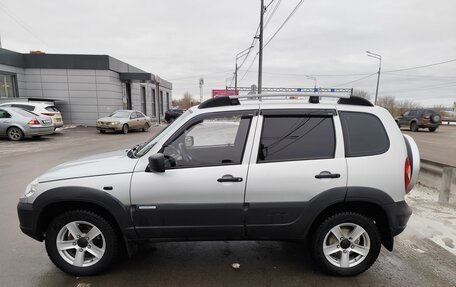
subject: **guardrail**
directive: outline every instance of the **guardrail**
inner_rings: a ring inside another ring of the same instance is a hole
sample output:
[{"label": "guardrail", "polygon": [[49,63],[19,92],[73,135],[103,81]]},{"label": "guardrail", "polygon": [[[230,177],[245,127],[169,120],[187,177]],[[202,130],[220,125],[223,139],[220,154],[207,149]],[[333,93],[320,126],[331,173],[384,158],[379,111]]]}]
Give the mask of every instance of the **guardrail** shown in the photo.
[{"label": "guardrail", "polygon": [[442,124],[451,125],[451,124],[455,124],[456,122],[456,118],[443,118],[442,120]]},{"label": "guardrail", "polygon": [[456,167],[432,161],[423,159],[421,161],[421,167],[420,174],[418,180],[421,183],[427,186],[433,187],[439,189],[439,203],[445,205],[449,203],[451,190],[455,196],[456,190]]}]

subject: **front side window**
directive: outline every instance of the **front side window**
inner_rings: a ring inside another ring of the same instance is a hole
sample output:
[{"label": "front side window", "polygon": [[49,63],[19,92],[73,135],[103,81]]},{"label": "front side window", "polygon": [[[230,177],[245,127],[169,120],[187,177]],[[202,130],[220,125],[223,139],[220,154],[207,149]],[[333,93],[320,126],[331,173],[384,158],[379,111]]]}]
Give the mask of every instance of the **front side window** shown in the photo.
[{"label": "front side window", "polygon": [[218,115],[202,118],[184,128],[172,141],[163,148],[163,153],[167,161],[167,168],[174,168],[199,167],[239,164],[241,163],[250,124],[251,116],[234,115]]},{"label": "front side window", "polygon": [[258,163],[266,162],[289,161],[333,158],[335,150],[335,138],[333,121],[331,116],[293,115],[288,116],[264,116],[263,127],[258,157]]},{"label": "front side window", "polygon": [[389,148],[390,144],[389,139],[382,123],[377,117],[371,114],[356,112],[340,112],[341,122],[344,136],[345,148],[345,153],[346,157],[353,157],[375,155],[386,152]]}]

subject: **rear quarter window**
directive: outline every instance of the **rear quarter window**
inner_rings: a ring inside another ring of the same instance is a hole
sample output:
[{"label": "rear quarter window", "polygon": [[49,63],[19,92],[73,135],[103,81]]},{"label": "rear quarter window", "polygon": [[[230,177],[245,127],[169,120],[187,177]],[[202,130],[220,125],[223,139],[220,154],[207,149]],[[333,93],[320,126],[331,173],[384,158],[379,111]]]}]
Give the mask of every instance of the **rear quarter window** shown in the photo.
[{"label": "rear quarter window", "polygon": [[366,113],[354,112],[339,112],[343,131],[345,146],[345,153],[346,157],[355,157],[376,155],[384,153],[390,148],[390,142],[387,133],[380,119],[374,115]]},{"label": "rear quarter window", "polygon": [[45,110],[52,112],[58,112],[58,109],[54,106],[48,106],[44,108],[47,109]]}]

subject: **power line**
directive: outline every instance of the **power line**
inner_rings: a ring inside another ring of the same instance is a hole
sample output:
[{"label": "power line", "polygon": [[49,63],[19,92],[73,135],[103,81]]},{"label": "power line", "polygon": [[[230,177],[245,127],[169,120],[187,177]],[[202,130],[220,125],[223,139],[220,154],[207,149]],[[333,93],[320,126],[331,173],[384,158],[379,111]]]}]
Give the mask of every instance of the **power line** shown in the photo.
[{"label": "power line", "polygon": [[357,79],[352,81],[339,84],[335,85],[330,86],[332,87],[335,87],[342,86],[353,83],[360,81],[361,81],[370,77],[377,74],[377,72],[376,72],[374,73],[373,73],[367,76]]},{"label": "power line", "polygon": [[256,59],[258,55],[258,53],[256,53],[255,56],[249,66],[244,74],[241,78],[239,82],[240,83],[244,78],[247,74],[248,72],[255,62]]},{"label": "power line", "polygon": [[278,0],[277,4],[274,7],[268,18],[265,23],[263,29],[267,29],[265,28],[269,25],[268,24],[272,18],[278,8],[281,3],[282,0]]},{"label": "power line", "polygon": [[30,27],[18,17],[10,10],[7,7],[4,3],[0,2],[0,9],[15,22],[20,26],[26,31],[29,33],[36,39],[46,46],[48,46],[45,42],[34,33]]},{"label": "power line", "polygon": [[279,27],[276,31],[266,43],[263,47],[263,49],[269,44],[280,31],[285,25],[289,20],[295,13],[305,0],[300,0],[296,6],[292,11],[287,17],[285,20]]},{"label": "power line", "polygon": [[456,59],[451,59],[446,61],[429,64],[420,66],[406,68],[391,70],[383,71],[383,73],[387,73],[403,71],[418,69],[427,67],[439,65],[448,63],[456,61]]}]

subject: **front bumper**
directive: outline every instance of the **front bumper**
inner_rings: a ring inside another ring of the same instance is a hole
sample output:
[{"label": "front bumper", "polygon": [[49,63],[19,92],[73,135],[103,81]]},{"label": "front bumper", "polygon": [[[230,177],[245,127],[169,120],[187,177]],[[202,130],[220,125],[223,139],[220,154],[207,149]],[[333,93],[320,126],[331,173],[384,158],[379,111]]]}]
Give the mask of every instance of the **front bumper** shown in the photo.
[{"label": "front bumper", "polygon": [[37,214],[32,204],[29,203],[19,202],[17,206],[18,218],[19,218],[20,226],[21,231],[27,235],[39,241],[44,241],[44,236],[38,232],[38,228],[36,225],[37,220],[36,219]]}]

